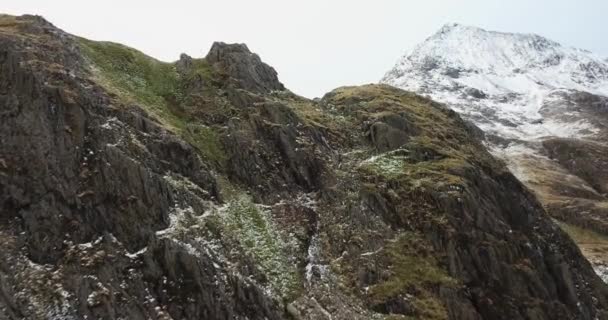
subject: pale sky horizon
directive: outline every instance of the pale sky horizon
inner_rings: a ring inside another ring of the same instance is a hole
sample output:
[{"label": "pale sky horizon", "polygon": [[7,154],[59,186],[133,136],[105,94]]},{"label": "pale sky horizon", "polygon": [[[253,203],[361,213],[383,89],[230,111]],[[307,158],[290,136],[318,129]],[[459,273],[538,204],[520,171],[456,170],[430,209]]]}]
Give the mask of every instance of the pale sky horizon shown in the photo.
[{"label": "pale sky horizon", "polygon": [[608,24],[605,15],[608,11],[608,1],[602,0],[540,0],[536,1],[524,0],[505,1],[491,0],[431,0],[420,2],[392,0],[363,1],[353,0],[319,0],[301,1],[279,0],[248,1],[244,0],[204,1],[88,1],[0,0],[0,12],[11,14],[39,14],[67,32],[95,40],[115,41],[132,47],[163,61],[175,61],[183,51],[194,57],[204,57],[214,41],[246,43],[251,51],[258,53],[264,61],[276,69],[282,82],[295,93],[311,98],[318,97],[337,87],[377,82],[405,52],[431,35],[446,23],[454,22],[502,32],[535,33],[566,45],[589,50],[604,57],[608,56]]}]

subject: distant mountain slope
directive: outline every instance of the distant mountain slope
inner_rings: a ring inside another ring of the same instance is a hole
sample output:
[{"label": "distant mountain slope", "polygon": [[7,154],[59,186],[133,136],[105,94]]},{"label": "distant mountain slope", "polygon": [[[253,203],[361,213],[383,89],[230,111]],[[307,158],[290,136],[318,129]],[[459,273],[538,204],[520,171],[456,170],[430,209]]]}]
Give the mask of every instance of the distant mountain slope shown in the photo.
[{"label": "distant mountain slope", "polygon": [[608,235],[608,204],[606,182],[608,175],[608,64],[607,60],[588,51],[564,46],[537,35],[494,32],[457,24],[448,24],[400,59],[381,81],[408,90],[427,95],[448,105],[484,131],[487,143],[494,154],[504,159],[516,176],[534,190],[550,213],[558,218]]}]

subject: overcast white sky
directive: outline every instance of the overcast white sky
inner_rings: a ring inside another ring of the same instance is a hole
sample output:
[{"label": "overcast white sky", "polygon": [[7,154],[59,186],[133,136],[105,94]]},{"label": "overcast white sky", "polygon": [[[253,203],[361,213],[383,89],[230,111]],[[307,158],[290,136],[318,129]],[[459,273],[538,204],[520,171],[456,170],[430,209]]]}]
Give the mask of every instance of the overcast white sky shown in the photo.
[{"label": "overcast white sky", "polygon": [[196,57],[205,56],[213,41],[244,42],[265,61],[277,69],[281,81],[294,92],[312,98],[339,86],[377,82],[403,53],[432,34],[447,22],[456,22],[501,31],[537,33],[565,44],[587,49],[608,57],[608,0],[427,0],[423,1],[393,0],[307,0],[303,1],[281,0],[217,0],[213,1],[97,0],[0,0],[0,12],[15,14],[29,13],[42,15],[59,27],[71,33],[97,40],[107,40],[124,43],[162,60],[175,61],[182,51]]}]

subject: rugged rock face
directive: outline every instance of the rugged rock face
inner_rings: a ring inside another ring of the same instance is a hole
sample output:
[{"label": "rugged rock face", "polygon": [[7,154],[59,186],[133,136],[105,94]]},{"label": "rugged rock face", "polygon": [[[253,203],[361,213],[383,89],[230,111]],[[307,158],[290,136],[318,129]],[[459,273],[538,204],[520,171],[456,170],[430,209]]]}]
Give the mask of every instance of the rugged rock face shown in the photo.
[{"label": "rugged rock face", "polygon": [[[563,221],[605,235],[594,237],[600,239],[607,237],[608,199],[603,186],[608,168],[602,164],[608,163],[606,139],[608,135],[608,64],[599,57],[585,50],[570,48],[536,35],[493,32],[456,24],[448,24],[405,56],[387,73],[382,82],[429,96],[447,104],[484,131],[487,144],[495,155],[505,160],[512,171],[519,179],[532,189],[552,216]],[[598,255],[592,256],[599,269],[608,267],[608,254],[598,260]],[[600,240],[607,247],[607,240]]]},{"label": "rugged rock face", "polygon": [[262,62],[258,55],[250,52],[245,44],[228,44],[221,42],[215,42],[211,48],[205,59],[210,64],[224,72],[236,82],[243,89],[255,92],[264,93],[274,90],[284,90],[283,84],[279,82],[276,71],[271,67]]},{"label": "rugged rock face", "polygon": [[315,103],[284,90],[274,71],[243,46],[216,44],[205,60],[183,56],[175,63],[162,63],[120,44],[90,41],[64,33],[37,16],[0,16],[0,242],[0,319],[544,319],[608,319],[608,290],[571,240],[548,217],[534,197],[475,138],[480,133],[447,108],[428,99],[385,85],[338,88]]}]

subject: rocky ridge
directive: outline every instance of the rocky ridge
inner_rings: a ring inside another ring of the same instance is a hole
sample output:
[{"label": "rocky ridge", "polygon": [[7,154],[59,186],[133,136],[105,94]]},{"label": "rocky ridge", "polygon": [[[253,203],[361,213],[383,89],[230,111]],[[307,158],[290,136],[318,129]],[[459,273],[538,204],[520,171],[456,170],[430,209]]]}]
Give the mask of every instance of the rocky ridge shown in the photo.
[{"label": "rocky ridge", "polygon": [[0,319],[512,319],[608,319],[608,288],[595,274],[571,239],[548,217],[533,195],[475,138],[479,133],[452,111],[427,98],[385,85],[337,88],[316,102],[294,95],[283,87],[274,70],[243,45],[216,43],[204,60],[183,55],[174,63],[161,62],[120,44],[87,40],[63,32],[38,16],[0,16],[0,242]]}]

